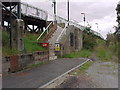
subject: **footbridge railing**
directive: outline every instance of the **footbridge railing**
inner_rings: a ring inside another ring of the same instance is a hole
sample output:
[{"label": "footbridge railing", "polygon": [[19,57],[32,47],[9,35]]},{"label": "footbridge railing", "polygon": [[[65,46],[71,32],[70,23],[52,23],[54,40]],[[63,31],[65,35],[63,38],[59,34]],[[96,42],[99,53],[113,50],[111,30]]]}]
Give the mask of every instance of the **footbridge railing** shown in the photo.
[{"label": "footbridge railing", "polygon": [[25,3],[21,2],[21,8],[22,14],[29,16],[31,16],[36,17],[40,19],[47,20],[48,16],[47,12],[41,9],[39,9],[35,7]]},{"label": "footbridge railing", "polygon": [[[69,21],[61,17],[56,15],[55,18],[57,19],[55,19],[57,23],[65,23],[65,26],[67,26],[69,22],[69,25],[73,25],[80,29],[81,30],[83,31],[87,28],[79,24],[72,21]],[[103,36],[99,33],[93,30],[90,30],[90,32],[97,36],[101,37],[103,40]],[[52,15],[51,14],[51,16],[52,16]],[[64,30],[65,30],[65,29],[64,28]]]}]

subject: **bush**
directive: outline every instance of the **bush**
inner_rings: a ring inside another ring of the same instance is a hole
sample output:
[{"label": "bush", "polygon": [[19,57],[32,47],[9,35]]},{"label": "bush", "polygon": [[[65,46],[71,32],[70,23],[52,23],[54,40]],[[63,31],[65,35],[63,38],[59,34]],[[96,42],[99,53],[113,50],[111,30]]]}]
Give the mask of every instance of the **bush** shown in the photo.
[{"label": "bush", "polygon": [[90,34],[86,33],[83,33],[83,47],[84,49],[88,49],[92,50],[94,47],[95,45],[96,47],[96,39],[93,35],[89,33]]},{"label": "bush", "polygon": [[108,47],[108,48],[112,53],[112,54],[116,55],[118,51],[117,52],[118,46],[118,45],[114,43],[111,43]]}]

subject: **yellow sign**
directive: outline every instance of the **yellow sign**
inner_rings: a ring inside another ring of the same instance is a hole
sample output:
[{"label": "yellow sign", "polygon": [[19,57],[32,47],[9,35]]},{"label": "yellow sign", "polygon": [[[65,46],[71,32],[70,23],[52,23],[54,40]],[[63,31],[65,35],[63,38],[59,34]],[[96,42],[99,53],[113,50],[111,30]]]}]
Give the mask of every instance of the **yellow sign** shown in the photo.
[{"label": "yellow sign", "polygon": [[55,45],[55,51],[60,51],[60,45],[61,44],[57,43]]}]

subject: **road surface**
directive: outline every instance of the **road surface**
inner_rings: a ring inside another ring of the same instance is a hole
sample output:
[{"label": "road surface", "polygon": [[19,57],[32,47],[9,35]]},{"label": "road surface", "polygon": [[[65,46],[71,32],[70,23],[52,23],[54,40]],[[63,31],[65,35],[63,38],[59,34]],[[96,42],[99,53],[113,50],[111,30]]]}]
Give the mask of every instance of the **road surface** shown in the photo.
[{"label": "road surface", "polygon": [[18,73],[12,75],[4,76],[3,77],[3,88],[36,88],[40,87],[45,84],[61,75],[71,69],[82,63],[86,61],[86,59],[57,59],[59,60],[54,60],[47,63],[36,68],[33,68],[33,69]]}]

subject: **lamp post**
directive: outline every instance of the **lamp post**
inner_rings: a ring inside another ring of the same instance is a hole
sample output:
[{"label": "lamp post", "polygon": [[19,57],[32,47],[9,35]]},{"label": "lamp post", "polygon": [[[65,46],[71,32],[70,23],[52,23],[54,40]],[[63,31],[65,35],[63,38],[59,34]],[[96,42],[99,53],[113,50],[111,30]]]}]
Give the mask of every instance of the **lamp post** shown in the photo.
[{"label": "lamp post", "polygon": [[85,13],[80,13],[84,15],[83,19],[84,23],[84,28],[85,26],[86,17],[85,19]]},{"label": "lamp post", "polygon": [[99,23],[95,23],[97,26],[97,31],[99,31],[98,24]]},{"label": "lamp post", "polygon": [[69,16],[70,18],[69,11],[70,11],[69,6],[69,0],[67,2],[68,6],[67,4],[68,8],[68,27],[69,25]]}]

